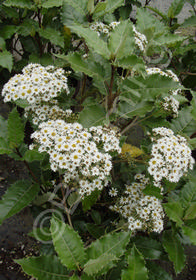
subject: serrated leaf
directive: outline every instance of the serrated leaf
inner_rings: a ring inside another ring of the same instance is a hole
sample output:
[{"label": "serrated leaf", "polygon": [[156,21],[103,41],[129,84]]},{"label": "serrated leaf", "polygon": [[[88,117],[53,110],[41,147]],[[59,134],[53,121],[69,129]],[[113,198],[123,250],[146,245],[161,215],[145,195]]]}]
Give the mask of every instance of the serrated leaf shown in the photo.
[{"label": "serrated leaf", "polygon": [[104,228],[94,224],[87,223],[86,226],[86,227],[88,231],[93,237],[97,239],[104,235],[105,231],[105,229]]},{"label": "serrated leaf", "polygon": [[8,119],[8,126],[7,124],[8,132],[8,139],[10,148],[15,148],[19,146],[23,141],[24,137],[24,125],[17,110],[17,108],[14,108],[10,113]]},{"label": "serrated leaf", "polygon": [[168,254],[169,258],[173,263],[174,264],[175,272],[177,273],[181,272],[185,264],[185,259],[184,249],[179,240],[178,236],[169,231],[165,231],[163,235],[163,245],[165,249]]},{"label": "serrated leaf", "polygon": [[185,3],[185,0],[174,0],[171,4],[171,5],[168,10],[168,16],[169,18],[173,18],[177,16],[181,11]]},{"label": "serrated leaf", "polygon": [[180,199],[183,207],[185,208],[189,207],[189,206],[192,202],[196,202],[196,180],[193,176],[192,178],[190,178],[189,182],[185,184],[180,193]]},{"label": "serrated leaf", "polygon": [[170,127],[174,132],[175,134],[179,133],[184,133],[190,136],[195,132],[196,122],[193,118],[191,112],[191,108],[189,107],[184,107],[183,109],[179,111],[178,116],[177,118],[172,120],[170,126]]},{"label": "serrated leaf", "polygon": [[0,66],[4,68],[6,68],[11,72],[13,65],[13,58],[11,53],[5,50],[2,52],[0,52]]},{"label": "serrated leaf", "polygon": [[45,241],[49,241],[52,240],[51,232],[50,231],[48,227],[43,227],[39,228],[33,228],[33,231],[29,233],[28,232],[28,236],[32,237],[41,242]]},{"label": "serrated leaf", "polygon": [[91,207],[95,204],[98,199],[101,192],[100,190],[96,189],[94,189],[96,190],[92,192],[89,196],[85,196],[85,197],[86,198],[82,199],[82,203],[83,211],[86,212],[86,211],[91,209]]},{"label": "serrated leaf", "polygon": [[184,220],[188,220],[195,219],[196,217],[196,202],[193,202],[186,211],[184,215]]},{"label": "serrated leaf", "polygon": [[94,11],[95,6],[94,5],[94,0],[88,0],[87,9],[90,14],[92,14]]},{"label": "serrated leaf", "polygon": [[7,140],[2,137],[0,137],[0,154],[9,154],[13,153],[13,150],[10,148],[8,143]]},{"label": "serrated leaf", "polygon": [[31,36],[35,36],[35,33],[39,30],[39,26],[38,22],[34,21],[36,20],[31,19],[27,18],[29,19],[24,19],[24,21],[18,26],[17,33],[23,35],[21,36],[26,36],[30,35]]},{"label": "serrated leaf", "polygon": [[85,264],[84,268],[84,272],[88,274],[89,275],[97,274],[106,266],[111,263],[111,261],[117,260],[116,256],[115,256],[111,254],[105,254],[95,259],[91,259]]},{"label": "serrated leaf", "polygon": [[145,263],[144,259],[142,255],[137,249],[134,245],[131,251],[131,255],[128,258],[128,268],[123,270],[121,275],[121,279],[124,280],[136,280],[141,279],[139,280],[144,280],[148,279],[147,270],[146,266],[145,268]]},{"label": "serrated leaf", "polygon": [[53,240],[53,243],[56,250],[62,263],[70,269],[79,269],[80,271],[79,265],[83,263],[84,262],[86,258],[84,249],[82,241],[80,237],[76,231],[68,225],[58,219],[53,215],[52,219],[51,220],[51,232]]},{"label": "serrated leaf", "polygon": [[123,118],[131,118],[135,116],[139,116],[142,117],[146,115],[149,112],[153,110],[154,103],[152,102],[146,101],[142,101],[137,104],[134,104],[132,105],[127,102],[125,102],[124,100],[120,102],[118,106],[118,111],[117,113]]},{"label": "serrated leaf", "polygon": [[145,67],[143,59],[133,54],[134,55],[129,55],[124,58],[119,59],[114,62],[114,65],[120,67],[122,67],[124,69],[134,70],[140,73],[145,71]]},{"label": "serrated leaf", "polygon": [[105,2],[98,2],[95,7],[93,14],[93,19],[95,19],[102,15],[106,14],[105,13],[104,11],[105,11],[107,3]]},{"label": "serrated leaf", "polygon": [[132,240],[138,249],[142,254],[145,258],[146,259],[159,259],[161,256],[163,251],[163,247],[162,247],[160,242],[156,240],[149,237],[136,236],[133,240]]},{"label": "serrated leaf", "polygon": [[132,26],[129,19],[125,21],[123,21],[111,32],[108,47],[111,53],[111,57],[114,58],[119,58],[119,59],[127,56],[131,54],[133,54],[132,53],[134,49],[134,39],[133,35]]},{"label": "serrated leaf", "polygon": [[150,262],[147,262],[148,273],[149,277],[150,280],[172,280],[172,277],[160,266],[156,263],[151,261],[152,262],[148,261]]},{"label": "serrated leaf", "polygon": [[28,162],[39,161],[44,160],[42,159],[46,156],[45,155],[44,153],[41,153],[35,150],[27,150],[24,155],[23,159]]},{"label": "serrated leaf", "polygon": [[11,7],[25,8],[30,9],[34,6],[33,5],[31,0],[7,0],[3,2],[4,5],[8,7],[13,6]]},{"label": "serrated leaf", "polygon": [[184,234],[188,236],[193,245],[196,245],[196,221],[195,219],[193,220],[185,221],[185,223],[182,227],[182,230]]},{"label": "serrated leaf", "polygon": [[10,217],[19,212],[25,207],[29,205],[29,204],[35,197],[38,194],[39,190],[39,185],[37,184],[33,184],[29,181],[27,181],[22,180],[16,182],[9,187],[7,191],[3,196],[1,201],[0,202],[0,223],[2,223],[5,219]]},{"label": "serrated leaf", "polygon": [[3,139],[7,139],[7,120],[5,119],[0,115],[0,137],[5,138]]},{"label": "serrated leaf", "polygon": [[77,25],[78,24],[82,24],[86,22],[87,22],[86,16],[85,16],[81,14],[77,11],[71,6],[69,5],[65,2],[63,2],[62,10],[61,15],[61,20],[64,25],[71,28],[71,26]]},{"label": "serrated leaf", "polygon": [[63,0],[46,0],[42,3],[42,7],[45,8],[49,9],[48,8],[58,7],[62,6],[63,2]]},{"label": "serrated leaf", "polygon": [[88,46],[94,50],[94,51],[102,56],[107,59],[108,58],[110,57],[110,53],[108,48],[106,42],[100,39],[96,32],[95,32],[88,28],[84,28],[84,27],[77,25],[73,25],[75,26],[70,26],[70,29],[77,34],[84,38]]},{"label": "serrated leaf", "polygon": [[180,203],[181,202],[168,202],[170,203],[163,204],[165,211],[167,215],[172,221],[176,222],[178,226],[181,226],[183,223],[182,219],[183,217],[183,209]]},{"label": "serrated leaf", "polygon": [[63,48],[64,46],[64,40],[63,35],[62,37],[59,31],[49,27],[48,27],[44,29],[39,29],[38,31],[41,37],[42,37],[49,40],[52,44],[57,45]]},{"label": "serrated leaf", "polygon": [[0,34],[0,36],[4,38],[6,41],[6,39],[10,39],[16,32],[17,34],[18,28],[18,27],[14,25],[4,25],[6,26],[1,27]]},{"label": "serrated leaf", "polygon": [[68,271],[66,269],[60,262],[58,258],[56,256],[52,255],[48,255],[46,256],[34,257],[15,260],[15,262],[22,266],[23,271],[27,274],[34,277],[38,280],[62,280],[69,279]]},{"label": "serrated leaf", "polygon": [[86,107],[80,112],[78,121],[85,127],[88,128],[92,126],[104,125],[103,124],[106,117],[106,115],[105,111],[101,105],[92,105]]},{"label": "serrated leaf", "polygon": [[117,8],[124,5],[124,0],[107,0],[106,2],[107,4],[106,9],[106,13],[110,13],[114,12]]},{"label": "serrated leaf", "polygon": [[196,26],[196,16],[192,16],[186,19],[185,20],[181,25],[181,27],[194,26]]},{"label": "serrated leaf", "polygon": [[145,189],[142,190],[142,192],[146,195],[154,196],[158,198],[159,199],[163,199],[163,196],[161,195],[161,191],[159,187],[155,187],[154,185],[147,185]]},{"label": "serrated leaf", "polygon": [[86,15],[87,11],[87,6],[88,0],[83,0],[77,1],[79,0],[75,0],[69,1],[71,0],[64,0],[64,2],[65,2],[71,6],[81,14],[84,15]]},{"label": "serrated leaf", "polygon": [[118,232],[120,233],[116,233],[110,234],[110,233],[105,235],[101,238],[91,243],[91,244],[86,250],[87,256],[88,254],[88,259],[96,259],[106,254],[111,254],[117,257],[117,258],[124,254],[124,252],[128,243],[130,239],[130,233],[128,232]]},{"label": "serrated leaf", "polygon": [[88,61],[85,61],[80,54],[76,53],[71,53],[73,54],[69,54],[66,56],[61,58],[65,58],[71,65],[72,69],[76,72],[82,72],[91,77],[94,77],[99,75],[99,73],[95,71],[97,70],[95,69],[91,69],[91,67],[89,67],[89,65]]}]

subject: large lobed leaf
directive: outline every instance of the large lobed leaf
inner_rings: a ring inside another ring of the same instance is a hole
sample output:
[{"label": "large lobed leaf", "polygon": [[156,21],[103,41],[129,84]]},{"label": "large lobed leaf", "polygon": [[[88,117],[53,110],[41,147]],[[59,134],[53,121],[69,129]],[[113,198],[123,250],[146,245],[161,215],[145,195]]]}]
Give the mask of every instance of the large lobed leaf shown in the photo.
[{"label": "large lobed leaf", "polygon": [[8,7],[13,7],[24,8],[31,9],[33,6],[33,4],[31,0],[7,0],[3,2],[4,5]]},{"label": "large lobed leaf", "polygon": [[83,26],[77,25],[76,24],[73,26],[67,26],[71,28],[71,30],[80,36],[84,38],[88,46],[94,50],[95,52],[99,54],[105,58],[109,58],[110,57],[110,53],[108,48],[106,42],[100,39],[96,32],[92,31],[91,29],[82,27]]},{"label": "large lobed leaf", "polygon": [[78,121],[85,127],[87,127],[87,128],[92,126],[103,125],[105,118],[106,120],[106,115],[105,111],[102,106],[98,104],[99,105],[93,105],[85,107],[81,112],[80,112]]},{"label": "large lobed leaf", "polygon": [[63,1],[71,6],[81,14],[84,15],[86,15],[87,11],[87,8],[88,0],[79,0],[81,1],[75,0],[71,0],[73,1],[67,0],[65,0]]},{"label": "large lobed leaf", "polygon": [[35,197],[38,194],[39,190],[39,185],[37,184],[33,184],[29,181],[27,181],[22,180],[16,182],[10,187],[9,187],[7,191],[3,196],[1,201],[0,202],[0,224],[7,218],[8,218],[17,213],[25,207],[29,205],[29,204]]},{"label": "large lobed leaf", "polygon": [[114,58],[122,58],[132,54],[134,49],[134,39],[133,35],[132,26],[130,20],[125,20],[127,21],[122,21],[111,33],[108,47],[111,52],[111,57]]},{"label": "large lobed leaf", "polygon": [[26,258],[17,260],[15,260],[15,262],[21,265],[24,272],[29,275],[34,277],[38,280],[64,280],[69,279],[69,277],[67,269],[62,265],[57,257],[52,255],[46,255],[48,256],[43,256]]},{"label": "large lobed leaf", "polygon": [[131,253],[129,257],[128,258],[128,268],[123,270],[121,275],[121,279],[124,280],[147,280],[148,278],[147,269],[145,266],[145,261],[142,255],[137,249],[134,245],[131,251]]},{"label": "large lobed leaf", "polygon": [[63,48],[64,46],[64,40],[63,36],[61,36],[60,32],[56,30],[53,28],[48,27],[45,29],[39,29],[38,31],[41,37],[45,38],[46,39],[50,40],[51,43],[55,45],[57,45]]},{"label": "large lobed leaf", "polygon": [[81,264],[85,261],[86,257],[85,252],[82,241],[80,237],[77,232],[68,225],[58,219],[53,215],[52,219],[51,220],[51,228],[50,228],[54,246],[57,252],[62,263],[63,264],[69,269],[79,269],[80,264]]},{"label": "large lobed leaf", "polygon": [[79,24],[85,24],[83,23],[87,22],[86,16],[85,16],[81,14],[71,6],[68,3],[64,2],[63,3],[61,15],[61,20],[64,25],[71,28],[73,26]]}]

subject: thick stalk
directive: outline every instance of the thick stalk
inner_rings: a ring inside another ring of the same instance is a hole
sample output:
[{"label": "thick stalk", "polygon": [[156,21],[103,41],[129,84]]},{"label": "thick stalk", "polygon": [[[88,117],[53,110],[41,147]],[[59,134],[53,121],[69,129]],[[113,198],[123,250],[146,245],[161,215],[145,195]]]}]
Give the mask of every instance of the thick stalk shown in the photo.
[{"label": "thick stalk", "polygon": [[111,78],[109,87],[108,102],[108,109],[111,109],[113,101],[113,95],[112,93],[114,81],[115,68],[112,64],[111,66]]},{"label": "thick stalk", "polygon": [[62,184],[61,187],[61,191],[63,198],[63,203],[65,211],[67,216],[68,222],[71,228],[73,228],[73,227],[72,223],[71,218],[68,207],[67,207],[65,194],[64,189]]}]

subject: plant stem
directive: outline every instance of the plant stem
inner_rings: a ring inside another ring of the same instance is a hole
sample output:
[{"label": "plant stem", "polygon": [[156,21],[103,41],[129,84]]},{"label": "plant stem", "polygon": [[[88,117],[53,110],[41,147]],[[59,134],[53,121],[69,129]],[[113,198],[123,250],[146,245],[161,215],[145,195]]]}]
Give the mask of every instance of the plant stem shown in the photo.
[{"label": "plant stem", "polygon": [[111,78],[109,88],[108,103],[108,108],[109,110],[112,106],[113,100],[113,96],[112,92],[114,80],[115,68],[112,64],[111,67]]},{"label": "plant stem", "polygon": [[63,185],[61,185],[61,191],[63,198],[63,203],[65,210],[68,220],[70,227],[73,228],[73,227],[70,214],[69,211],[69,210],[66,203],[65,193],[64,190]]},{"label": "plant stem", "polygon": [[137,115],[133,121],[131,121],[131,123],[126,126],[121,132],[121,136],[122,135],[128,130],[135,125],[135,124],[139,117]]}]

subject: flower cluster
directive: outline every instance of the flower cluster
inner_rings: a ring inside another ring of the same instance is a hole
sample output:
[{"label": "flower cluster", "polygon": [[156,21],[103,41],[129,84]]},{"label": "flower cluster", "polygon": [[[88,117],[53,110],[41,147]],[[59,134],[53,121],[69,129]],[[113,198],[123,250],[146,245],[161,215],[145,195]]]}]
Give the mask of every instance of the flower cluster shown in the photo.
[{"label": "flower cluster", "polygon": [[96,22],[90,25],[90,29],[97,32],[98,36],[102,35],[100,34],[105,34],[109,35],[109,32],[113,30],[116,26],[120,24],[120,22],[112,22],[108,25],[105,24],[101,22]]},{"label": "flower cluster", "polygon": [[164,127],[159,127],[152,130],[152,135],[151,140],[156,143],[152,144],[152,149],[151,153],[152,157],[149,162],[148,172],[153,176],[155,182],[160,182],[164,178],[171,182],[178,182],[182,176],[188,172],[188,169],[193,169],[193,165],[195,161],[191,155],[191,149],[187,146],[187,142],[185,138],[179,135],[175,136],[173,131]]},{"label": "flower cluster", "polygon": [[[90,29],[97,32],[98,36],[100,36],[102,34],[109,36],[111,31],[117,26],[121,23],[119,22],[115,22],[117,21],[113,22],[112,22],[108,25],[105,24],[101,22],[96,22],[90,25]],[[146,36],[137,31],[134,25],[133,26],[133,30],[135,38],[135,43],[139,48],[142,51],[144,51],[146,46],[148,42]]]},{"label": "flower cluster", "polygon": [[33,124],[37,125],[44,121],[51,119],[67,119],[65,120],[69,121],[69,119],[72,115],[72,110],[70,109],[65,110],[61,109],[58,105],[58,102],[55,100],[50,100],[50,101],[44,104],[34,104],[29,106],[25,108],[25,112],[24,116],[27,118],[29,115],[32,119]]},{"label": "flower cluster", "polygon": [[121,196],[119,200],[115,205],[110,207],[112,210],[116,211],[121,214],[124,218],[128,219],[128,227],[131,231],[136,232],[137,230],[150,232],[153,231],[159,233],[163,230],[163,222],[164,214],[163,209],[160,200],[153,196],[145,195],[142,190],[145,189],[146,185],[149,183],[149,179],[144,176],[146,175],[140,174],[136,174],[135,177],[136,182],[132,183],[131,185],[127,185],[123,196]]},{"label": "flower cluster", "polygon": [[[173,90],[170,92],[170,96],[165,97],[162,105],[164,110],[169,112],[174,116],[172,117],[176,117],[178,116],[179,102],[173,97],[175,96],[182,91],[181,90],[179,87],[179,89]],[[174,81],[179,83],[180,85],[180,82],[176,74],[173,73],[173,71],[169,70],[164,71],[157,67],[153,67],[151,68],[147,68],[146,71],[148,75],[157,74],[161,74],[159,75],[164,76],[172,78]]]},{"label": "flower cluster", "polygon": [[145,35],[137,31],[134,25],[133,26],[133,30],[135,37],[135,43],[139,48],[141,51],[144,51],[146,47],[146,46],[148,43],[147,39]]},{"label": "flower cluster", "polygon": [[12,101],[16,101],[18,99],[23,99],[27,100],[29,104],[31,104],[43,102],[47,102],[53,98],[58,96],[61,91],[64,90],[69,94],[69,90],[67,84],[67,79],[64,75],[64,70],[60,68],[56,69],[54,66],[50,66],[44,67],[39,64],[30,64],[22,69],[23,74],[18,74],[12,77],[4,86],[2,92],[3,97],[4,95],[4,102]]},{"label": "flower cluster", "polygon": [[[64,174],[64,179],[65,183],[70,183],[71,180],[80,185],[79,193],[82,198],[86,195],[90,195],[96,188],[100,190],[108,184],[109,175],[112,168],[112,156],[107,152],[114,151],[121,152],[119,145],[119,140],[116,132],[104,127],[91,127],[90,129],[86,129],[80,124],[76,122],[74,123],[67,123],[62,120],[54,120],[50,121],[44,122],[39,125],[39,130],[33,133],[32,136],[38,144],[39,148],[38,149],[39,152],[47,152],[50,157],[50,162],[51,168],[54,172],[59,171]],[[29,148],[34,148],[34,145]]]}]

